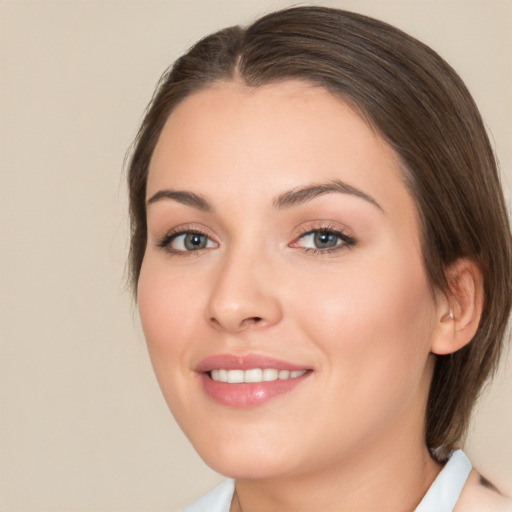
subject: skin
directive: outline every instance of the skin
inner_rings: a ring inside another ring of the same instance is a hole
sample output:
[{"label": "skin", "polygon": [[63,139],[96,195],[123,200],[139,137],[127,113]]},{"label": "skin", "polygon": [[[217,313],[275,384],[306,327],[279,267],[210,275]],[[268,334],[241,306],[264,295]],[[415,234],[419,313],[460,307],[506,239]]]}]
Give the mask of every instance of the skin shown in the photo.
[{"label": "skin", "polygon": [[[273,511],[339,510],[392,512],[413,510],[441,469],[430,457],[424,442],[425,407],[436,353],[452,352],[470,340],[481,311],[478,276],[472,265],[461,261],[453,273],[462,284],[461,300],[431,291],[423,266],[417,215],[414,201],[403,184],[398,159],[389,146],[350,107],[321,88],[293,81],[253,89],[234,81],[219,84],[188,97],[170,114],[151,159],[147,190],[148,242],[139,280],[138,299],[143,326],[156,376],[172,413],[202,458],[218,472],[237,479],[237,493],[244,512]],[[223,353],[267,355],[310,368],[308,377],[290,392],[255,407],[242,409],[219,404],[205,394],[196,367],[206,357]],[[332,191],[276,207],[276,199],[301,187],[329,183],[339,179],[363,194]],[[342,231],[353,243],[336,238],[336,250],[316,249],[309,232],[327,230]],[[206,248],[186,251],[178,234],[170,243],[168,234],[192,231],[204,232]],[[163,197],[168,190],[194,193],[210,205],[191,204],[190,196]]]}]

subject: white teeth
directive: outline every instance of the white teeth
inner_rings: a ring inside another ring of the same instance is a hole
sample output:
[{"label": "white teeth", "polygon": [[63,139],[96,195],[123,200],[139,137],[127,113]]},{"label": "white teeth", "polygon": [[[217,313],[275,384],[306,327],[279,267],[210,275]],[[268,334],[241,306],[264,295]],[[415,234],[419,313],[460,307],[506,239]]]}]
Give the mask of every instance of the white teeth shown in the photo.
[{"label": "white teeth", "polygon": [[230,383],[253,383],[292,379],[299,377],[305,374],[307,370],[299,370],[293,371],[268,368],[263,369],[257,368],[252,368],[254,369],[242,370],[213,369],[210,373],[211,378],[215,381]]},{"label": "white teeth", "polygon": [[267,368],[263,370],[263,381],[271,381],[278,380],[278,374],[279,374],[278,370],[274,369]]},{"label": "white teeth", "polygon": [[290,371],[288,370],[280,370],[279,373],[279,379],[282,380],[289,379],[290,377]]},{"label": "white teeth", "polygon": [[245,382],[261,382],[263,379],[263,371],[260,369],[250,369],[245,371]]},{"label": "white teeth", "polygon": [[245,380],[245,372],[242,370],[231,370],[227,371],[227,382],[232,383],[243,383]]}]

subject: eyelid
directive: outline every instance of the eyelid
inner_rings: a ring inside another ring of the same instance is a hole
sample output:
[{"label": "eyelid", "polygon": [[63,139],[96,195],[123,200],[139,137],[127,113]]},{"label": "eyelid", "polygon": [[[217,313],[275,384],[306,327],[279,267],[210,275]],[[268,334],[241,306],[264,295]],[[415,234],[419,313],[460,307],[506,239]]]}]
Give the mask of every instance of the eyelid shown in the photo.
[{"label": "eyelid", "polygon": [[[339,225],[335,225],[331,223],[321,222],[317,224],[309,224],[303,228],[290,244],[290,247],[301,249],[307,252],[326,254],[357,245],[357,240],[351,235],[347,234],[347,229]],[[300,247],[298,244],[299,241],[307,236],[319,232],[323,232],[335,235],[343,242],[331,248],[314,248]]]},{"label": "eyelid", "polygon": [[199,248],[195,250],[179,250],[171,248],[170,245],[175,239],[181,236],[189,234],[197,234],[205,237],[214,243],[217,248],[219,243],[207,230],[193,226],[181,225],[169,230],[162,236],[157,239],[156,246],[161,249],[173,255],[191,255],[193,254],[197,256],[202,251],[211,249],[214,247],[209,247]]}]

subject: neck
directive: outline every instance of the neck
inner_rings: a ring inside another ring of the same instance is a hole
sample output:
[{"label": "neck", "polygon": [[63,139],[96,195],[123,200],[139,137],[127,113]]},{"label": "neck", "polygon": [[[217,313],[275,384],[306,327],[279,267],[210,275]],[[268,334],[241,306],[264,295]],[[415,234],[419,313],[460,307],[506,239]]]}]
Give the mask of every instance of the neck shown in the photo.
[{"label": "neck", "polygon": [[347,458],[335,466],[310,473],[266,480],[236,480],[236,492],[231,511],[236,512],[303,512],[320,509],[324,512],[412,512],[418,504],[439,472],[441,468],[430,456],[426,447],[422,442],[405,444],[403,438],[378,450],[374,446]]}]

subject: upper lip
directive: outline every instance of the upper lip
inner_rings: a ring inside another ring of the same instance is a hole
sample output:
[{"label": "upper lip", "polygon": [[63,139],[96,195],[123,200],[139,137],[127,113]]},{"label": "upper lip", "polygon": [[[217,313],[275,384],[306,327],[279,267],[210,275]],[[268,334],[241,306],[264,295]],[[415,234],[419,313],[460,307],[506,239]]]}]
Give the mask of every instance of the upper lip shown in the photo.
[{"label": "upper lip", "polygon": [[310,367],[278,359],[270,356],[255,354],[219,354],[208,357],[204,359],[195,367],[195,372],[202,373],[208,372],[214,369],[239,370],[246,370],[255,368],[259,368],[263,369],[268,368],[293,371],[300,370],[310,370]]}]

